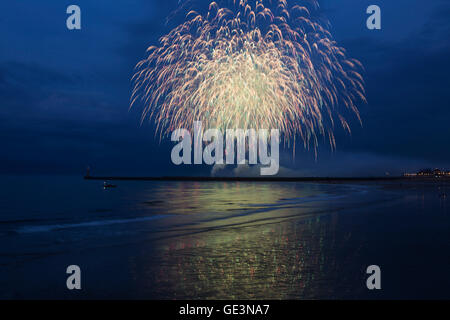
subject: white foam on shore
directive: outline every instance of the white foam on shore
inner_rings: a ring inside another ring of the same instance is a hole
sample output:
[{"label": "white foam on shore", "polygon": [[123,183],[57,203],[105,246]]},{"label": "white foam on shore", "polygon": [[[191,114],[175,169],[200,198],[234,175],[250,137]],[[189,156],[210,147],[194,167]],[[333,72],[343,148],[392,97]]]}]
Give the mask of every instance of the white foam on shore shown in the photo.
[{"label": "white foam on shore", "polygon": [[79,223],[69,224],[42,225],[23,226],[17,229],[16,232],[21,233],[27,233],[46,232],[56,230],[72,228],[89,227],[100,226],[104,226],[118,224],[131,223],[148,221],[165,218],[170,216],[168,215],[153,215],[155,216],[138,218],[128,219],[121,219],[103,220],[99,220]]}]

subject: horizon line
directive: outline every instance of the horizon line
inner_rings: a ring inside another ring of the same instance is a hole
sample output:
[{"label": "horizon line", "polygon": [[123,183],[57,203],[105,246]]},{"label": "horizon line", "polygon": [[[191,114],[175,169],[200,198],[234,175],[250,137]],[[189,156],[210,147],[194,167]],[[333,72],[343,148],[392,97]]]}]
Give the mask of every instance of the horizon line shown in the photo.
[{"label": "horizon line", "polygon": [[363,177],[263,177],[265,176],[257,177],[216,177],[194,176],[156,176],[150,177],[128,176],[84,176],[84,180],[120,180],[127,181],[125,180],[134,181],[132,180],[141,181],[176,181],[221,182],[291,182],[314,181],[327,181],[331,180],[342,181],[353,181],[388,180],[412,179],[411,177],[397,176],[391,176],[387,177],[383,176]]}]

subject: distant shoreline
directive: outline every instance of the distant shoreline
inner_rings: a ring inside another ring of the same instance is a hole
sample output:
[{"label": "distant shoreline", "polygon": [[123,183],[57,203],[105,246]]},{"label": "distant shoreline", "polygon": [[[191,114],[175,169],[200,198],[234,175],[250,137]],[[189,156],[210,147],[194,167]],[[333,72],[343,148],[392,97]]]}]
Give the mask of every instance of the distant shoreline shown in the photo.
[{"label": "distant shoreline", "polygon": [[195,177],[191,176],[155,177],[142,177],[108,176],[85,176],[84,180],[121,181],[178,181],[201,182],[297,182],[320,181],[383,181],[406,180],[416,180],[418,179],[400,176],[396,177]]}]

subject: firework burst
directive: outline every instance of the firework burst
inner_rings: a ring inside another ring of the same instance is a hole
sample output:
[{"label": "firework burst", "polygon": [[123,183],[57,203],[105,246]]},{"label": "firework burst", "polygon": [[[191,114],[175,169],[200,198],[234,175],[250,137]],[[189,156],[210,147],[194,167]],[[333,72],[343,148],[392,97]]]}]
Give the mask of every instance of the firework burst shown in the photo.
[{"label": "firework burst", "polygon": [[318,135],[327,136],[332,147],[336,146],[333,131],[336,121],[350,132],[350,128],[343,114],[349,109],[361,122],[356,104],[365,100],[364,83],[360,73],[362,66],[359,61],[346,57],[345,49],[338,46],[327,29],[320,20],[312,18],[318,7],[316,0],[289,4],[284,0],[220,0],[209,4],[209,9],[203,14],[192,11],[187,14],[185,21],[160,39],[160,45],[148,48],[148,57],[138,63],[133,79],[134,85],[131,105],[142,100],[144,107],[142,119],[150,119],[156,122],[156,131],[162,137],[179,128],[191,129],[195,121],[202,121],[204,128],[235,129],[279,129],[286,143],[300,136],[306,148],[312,144],[316,149]]}]

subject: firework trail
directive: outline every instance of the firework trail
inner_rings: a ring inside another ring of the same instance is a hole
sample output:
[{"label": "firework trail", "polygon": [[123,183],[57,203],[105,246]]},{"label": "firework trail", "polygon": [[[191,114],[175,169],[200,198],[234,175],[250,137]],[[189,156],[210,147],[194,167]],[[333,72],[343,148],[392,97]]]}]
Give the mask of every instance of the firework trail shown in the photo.
[{"label": "firework trail", "polygon": [[285,142],[289,143],[299,136],[307,149],[311,144],[317,149],[318,135],[327,136],[331,146],[336,147],[333,131],[336,122],[350,133],[350,128],[343,115],[345,110],[349,110],[361,121],[356,104],[365,101],[364,81],[360,73],[362,66],[360,62],[346,57],[345,49],[338,46],[323,22],[312,17],[317,14],[318,6],[316,0],[288,2],[284,0],[220,0],[209,4],[209,9],[203,14],[191,10],[186,16],[186,20],[160,39],[160,45],[148,48],[148,57],[138,63],[133,79],[134,87],[130,105],[142,100],[144,107],[142,119],[150,119],[156,122],[156,131],[162,137],[179,128],[192,129],[194,121],[202,121],[204,129],[213,128],[226,129],[279,129]]}]

